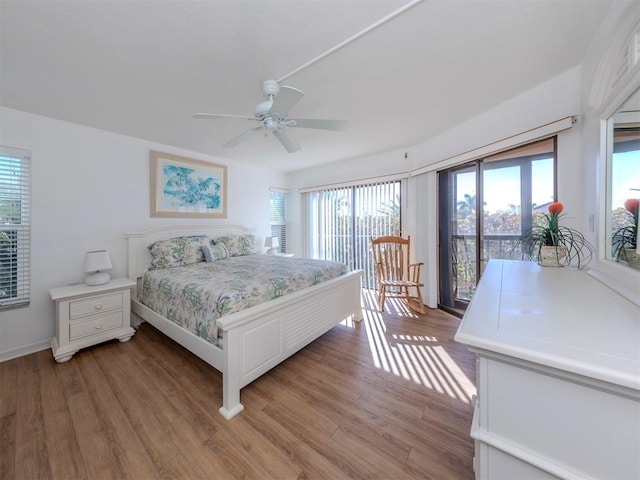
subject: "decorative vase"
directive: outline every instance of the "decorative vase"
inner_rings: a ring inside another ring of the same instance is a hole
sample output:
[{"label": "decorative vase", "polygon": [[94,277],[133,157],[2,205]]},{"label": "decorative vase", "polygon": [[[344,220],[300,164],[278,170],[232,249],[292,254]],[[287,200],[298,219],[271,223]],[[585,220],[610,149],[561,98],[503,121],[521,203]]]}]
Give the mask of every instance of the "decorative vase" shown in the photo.
[{"label": "decorative vase", "polygon": [[565,259],[567,252],[567,248],[564,246],[541,246],[539,254],[539,264],[543,266],[561,267],[565,265]]},{"label": "decorative vase", "polygon": [[629,248],[625,248],[620,258],[625,261],[626,261],[629,266],[636,269],[640,269],[640,254],[638,254],[636,249]]}]

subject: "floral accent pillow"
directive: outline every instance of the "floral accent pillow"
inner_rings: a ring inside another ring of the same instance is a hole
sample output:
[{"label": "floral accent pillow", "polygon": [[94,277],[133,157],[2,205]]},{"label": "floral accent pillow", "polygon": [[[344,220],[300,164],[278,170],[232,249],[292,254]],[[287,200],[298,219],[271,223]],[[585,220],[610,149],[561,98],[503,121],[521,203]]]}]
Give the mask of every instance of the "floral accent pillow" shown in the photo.
[{"label": "floral accent pillow", "polygon": [[255,236],[251,234],[244,235],[229,235],[216,237],[211,241],[215,245],[222,244],[226,247],[229,257],[241,256],[255,254],[259,253],[255,243]]},{"label": "floral accent pillow", "polygon": [[159,240],[148,246],[152,259],[150,269],[159,269],[177,266],[182,266],[205,261],[201,246],[209,246],[209,239],[205,236],[189,236],[187,237],[178,237],[168,240]]},{"label": "floral accent pillow", "polygon": [[220,243],[221,244],[211,244],[203,246],[201,248],[206,262],[211,262],[220,260],[230,257],[224,244]]}]

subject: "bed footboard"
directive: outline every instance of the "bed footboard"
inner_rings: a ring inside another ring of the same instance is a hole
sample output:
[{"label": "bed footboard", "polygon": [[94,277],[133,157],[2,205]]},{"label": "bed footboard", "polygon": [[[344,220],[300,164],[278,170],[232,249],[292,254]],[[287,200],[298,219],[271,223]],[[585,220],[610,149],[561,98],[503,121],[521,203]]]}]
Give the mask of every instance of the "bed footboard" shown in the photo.
[{"label": "bed footboard", "polygon": [[240,402],[240,389],[313,341],[344,320],[352,317],[356,322],[362,319],[360,295],[362,271],[356,271],[318,285],[313,288],[294,293],[251,309],[251,316],[242,319],[242,312],[226,320],[220,318],[219,325],[223,332],[224,365],[223,370],[223,405],[218,411],[228,420],[242,410],[243,406]]}]

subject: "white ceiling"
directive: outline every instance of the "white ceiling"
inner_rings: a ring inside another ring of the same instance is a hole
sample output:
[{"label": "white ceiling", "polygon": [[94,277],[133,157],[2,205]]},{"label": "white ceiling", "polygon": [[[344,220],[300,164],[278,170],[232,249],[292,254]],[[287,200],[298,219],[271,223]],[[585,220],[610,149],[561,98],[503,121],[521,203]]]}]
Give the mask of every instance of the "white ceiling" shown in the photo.
[{"label": "white ceiling", "polygon": [[[419,3],[397,0],[157,0],[153,1],[99,0],[1,0],[0,103],[4,106],[221,157],[270,166],[286,171],[414,145],[494,106],[580,63],[598,28],[615,0],[425,0]],[[303,149],[289,155],[275,139],[257,135],[230,150],[220,145],[256,124],[240,119],[216,120],[191,118],[194,112],[211,112],[252,116],[255,105],[264,99],[261,89],[262,80],[287,77],[283,83],[304,90],[305,96],[291,111],[291,117],[342,119],[350,121],[345,132],[299,129],[289,129]],[[333,53],[289,76],[294,70],[410,3],[417,4]]]}]

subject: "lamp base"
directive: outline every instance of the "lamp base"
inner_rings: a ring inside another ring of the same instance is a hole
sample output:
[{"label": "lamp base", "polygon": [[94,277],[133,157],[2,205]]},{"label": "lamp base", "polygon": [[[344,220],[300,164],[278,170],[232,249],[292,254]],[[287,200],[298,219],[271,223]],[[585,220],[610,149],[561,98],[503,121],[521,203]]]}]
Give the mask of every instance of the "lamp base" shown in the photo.
[{"label": "lamp base", "polygon": [[106,272],[96,272],[86,277],[85,281],[87,285],[94,286],[101,285],[109,282],[110,278],[110,274]]},{"label": "lamp base", "polygon": [[277,248],[271,248],[266,251],[267,254],[274,254],[278,253]]}]

